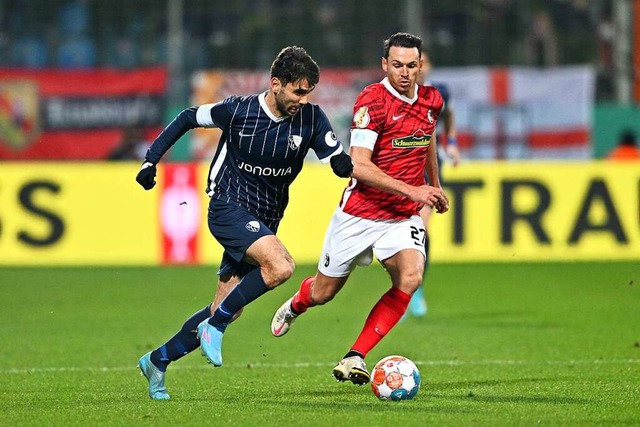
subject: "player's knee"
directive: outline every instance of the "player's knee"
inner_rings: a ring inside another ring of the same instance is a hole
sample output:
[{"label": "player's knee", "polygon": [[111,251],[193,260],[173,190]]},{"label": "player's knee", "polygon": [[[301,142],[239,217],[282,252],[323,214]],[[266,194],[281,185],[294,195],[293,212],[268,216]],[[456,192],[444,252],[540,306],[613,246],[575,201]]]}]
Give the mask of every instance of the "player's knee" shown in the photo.
[{"label": "player's knee", "polygon": [[422,284],[423,280],[423,276],[422,271],[416,271],[412,272],[404,272],[400,279],[400,284],[399,288],[412,295]]},{"label": "player's knee", "polygon": [[267,287],[272,289],[287,281],[292,276],[295,269],[295,264],[293,260],[284,259],[277,262],[272,263],[265,269],[263,269],[263,278]]}]

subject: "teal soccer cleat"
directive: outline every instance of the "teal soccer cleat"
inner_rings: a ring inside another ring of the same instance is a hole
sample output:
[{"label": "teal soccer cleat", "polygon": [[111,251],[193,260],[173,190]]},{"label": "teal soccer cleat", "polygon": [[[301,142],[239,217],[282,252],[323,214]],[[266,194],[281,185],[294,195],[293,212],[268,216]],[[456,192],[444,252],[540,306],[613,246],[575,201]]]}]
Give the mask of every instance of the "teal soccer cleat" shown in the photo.
[{"label": "teal soccer cleat", "polygon": [[209,323],[208,324],[208,319],[199,324],[197,330],[197,335],[200,340],[202,353],[208,360],[211,363],[216,367],[222,366],[222,357],[221,350],[223,333]]},{"label": "teal soccer cleat", "polygon": [[408,308],[408,312],[413,316],[419,318],[424,317],[427,313],[428,309],[427,304],[422,287],[419,287],[416,291],[412,296]]},{"label": "teal soccer cleat", "polygon": [[151,361],[150,357],[151,355],[151,351],[140,358],[138,363],[138,367],[141,371],[142,375],[147,379],[149,384],[148,391],[150,398],[156,400],[169,400],[170,397],[164,384],[165,378],[165,372],[160,371]]}]

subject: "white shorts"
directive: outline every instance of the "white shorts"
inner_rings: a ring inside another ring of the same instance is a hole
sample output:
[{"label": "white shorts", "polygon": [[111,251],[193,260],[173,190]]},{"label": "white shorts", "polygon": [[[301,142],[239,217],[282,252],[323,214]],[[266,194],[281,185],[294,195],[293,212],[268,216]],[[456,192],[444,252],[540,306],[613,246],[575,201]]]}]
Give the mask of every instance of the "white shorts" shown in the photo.
[{"label": "white shorts", "polygon": [[414,249],[420,252],[426,259],[425,248],[425,241],[426,235],[424,225],[420,216],[414,215],[408,219],[398,220],[371,220],[350,215],[337,208],[332,218],[326,233],[321,258],[318,265],[318,270],[323,274],[330,277],[343,277],[349,275],[356,266],[365,266],[371,264],[374,252],[377,260],[384,260],[389,258],[404,249]]}]

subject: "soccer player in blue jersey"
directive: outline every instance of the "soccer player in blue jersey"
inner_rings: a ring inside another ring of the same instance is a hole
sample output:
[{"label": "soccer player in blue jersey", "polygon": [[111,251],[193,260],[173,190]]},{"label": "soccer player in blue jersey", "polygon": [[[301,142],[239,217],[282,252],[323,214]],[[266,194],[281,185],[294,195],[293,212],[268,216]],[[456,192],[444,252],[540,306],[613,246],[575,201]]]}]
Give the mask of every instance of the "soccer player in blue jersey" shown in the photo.
[{"label": "soccer player in blue jersey", "polygon": [[[444,147],[444,151],[446,155],[451,161],[454,167],[458,166],[460,159],[460,153],[457,144],[457,130],[455,124],[455,115],[449,90],[446,84],[435,82],[430,82],[428,78],[432,65],[426,50],[422,50],[423,65],[421,67],[418,79],[422,84],[434,86],[438,90],[442,96],[444,101],[444,107],[441,114],[442,120],[439,121],[436,130],[438,137],[438,148]],[[410,303],[406,312],[402,319],[403,321],[409,315],[419,318],[424,317],[427,313],[428,307],[424,291],[424,286],[420,286],[413,294]],[[423,221],[426,232],[425,245],[426,256],[425,267],[425,276],[428,271],[428,267],[430,258],[430,247],[429,228],[430,218],[433,211],[432,207],[425,205],[420,211],[420,215]],[[437,163],[442,166],[443,157],[440,151],[437,152]],[[443,182],[441,174],[443,168],[439,167],[439,180],[442,185]],[[428,182],[428,178],[425,172],[425,177]]]},{"label": "soccer player in blue jersey", "polygon": [[223,132],[210,167],[207,191],[211,199],[208,211],[208,225],[211,233],[225,249],[218,274],[219,283],[214,302],[192,315],[175,335],[164,344],[140,358],[139,367],[149,383],[149,395],[152,399],[165,400],[170,398],[165,386],[165,372],[169,364],[200,347],[204,356],[215,366],[222,366],[222,337],[229,323],[248,304],[289,279],[294,271],[294,261],[282,242],[275,235],[288,203],[288,188],[301,170],[305,156],[312,148],[322,163],[330,163],[334,173],[340,177],[349,177],[353,169],[351,158],[344,152],[324,112],[316,105],[309,103],[309,96],[319,80],[319,67],[303,48],[294,46],[282,49],[272,64],[270,86],[265,92],[245,97],[232,96],[220,102],[185,109],[163,130],[150,147],[136,179],[147,191],[155,185],[156,165],[173,144],[190,129],[198,127],[218,127]]}]

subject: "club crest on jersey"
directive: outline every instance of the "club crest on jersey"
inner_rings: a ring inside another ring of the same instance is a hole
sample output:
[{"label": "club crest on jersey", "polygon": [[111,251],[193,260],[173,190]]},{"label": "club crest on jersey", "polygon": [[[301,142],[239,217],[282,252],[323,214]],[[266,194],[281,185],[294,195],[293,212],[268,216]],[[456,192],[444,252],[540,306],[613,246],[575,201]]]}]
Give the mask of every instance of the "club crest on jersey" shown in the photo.
[{"label": "club crest on jersey", "polygon": [[366,127],[370,122],[370,116],[368,112],[368,107],[363,106],[358,109],[354,116],[353,121],[356,127],[359,128],[366,128]]},{"label": "club crest on jersey", "polygon": [[288,140],[289,147],[294,150],[297,150],[301,144],[302,140],[302,137],[298,135],[289,135]]},{"label": "club crest on jersey", "polygon": [[325,134],[325,138],[324,139],[326,144],[330,147],[334,147],[338,144],[338,140],[337,137],[334,132],[330,131]]},{"label": "club crest on jersey", "polygon": [[427,116],[429,123],[433,123],[434,122],[434,118],[433,111],[430,109],[429,108],[427,115]]},{"label": "club crest on jersey", "polygon": [[258,232],[260,229],[260,223],[257,221],[249,221],[245,226],[246,229],[251,232]]},{"label": "club crest on jersey", "polygon": [[413,135],[392,139],[392,146],[395,148],[405,148],[428,147],[430,144],[431,138],[432,136],[427,134],[423,131],[419,129]]}]

